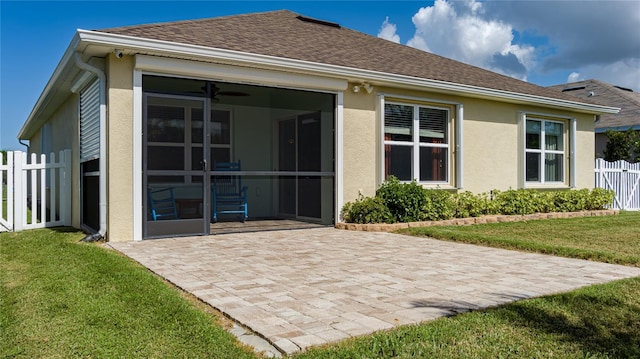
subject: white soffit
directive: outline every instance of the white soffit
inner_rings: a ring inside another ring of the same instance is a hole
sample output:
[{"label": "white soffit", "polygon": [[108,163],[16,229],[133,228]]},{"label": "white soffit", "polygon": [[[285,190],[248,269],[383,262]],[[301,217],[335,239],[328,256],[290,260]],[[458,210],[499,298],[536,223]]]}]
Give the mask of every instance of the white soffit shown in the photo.
[{"label": "white soffit", "polygon": [[143,55],[136,55],[135,68],[142,71],[171,74],[188,77],[207,78],[258,84],[263,85],[271,85],[333,91],[345,91],[349,85],[346,80],[295,73],[235,66],[156,57]]}]

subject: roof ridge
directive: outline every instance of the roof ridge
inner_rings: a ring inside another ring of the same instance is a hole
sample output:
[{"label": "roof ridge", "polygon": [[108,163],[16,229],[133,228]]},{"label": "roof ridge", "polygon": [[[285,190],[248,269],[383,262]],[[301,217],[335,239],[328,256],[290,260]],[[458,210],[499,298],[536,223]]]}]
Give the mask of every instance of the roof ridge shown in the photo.
[{"label": "roof ridge", "polygon": [[285,9],[273,10],[249,13],[231,14],[220,16],[208,17],[195,19],[179,20],[155,22],[135,25],[128,25],[116,27],[97,29],[93,31],[107,32],[134,29],[146,29],[160,26],[175,25],[193,23],[198,23],[229,18],[235,18],[266,14],[285,13],[289,13],[299,15],[298,13]]}]

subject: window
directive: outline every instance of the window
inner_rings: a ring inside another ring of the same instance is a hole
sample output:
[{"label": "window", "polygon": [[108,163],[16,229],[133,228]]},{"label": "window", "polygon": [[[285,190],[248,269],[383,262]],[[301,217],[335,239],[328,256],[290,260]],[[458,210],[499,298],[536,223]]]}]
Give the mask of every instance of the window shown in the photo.
[{"label": "window", "polygon": [[[146,110],[147,170],[156,171],[203,171],[203,159],[204,119],[203,102],[199,100],[180,100],[168,98],[148,96]],[[231,158],[231,111],[222,109],[212,109],[209,125],[210,155],[211,162],[229,162]],[[167,175],[163,176],[155,176],[154,180],[168,182],[181,182],[183,177]],[[186,177],[185,183],[202,182],[202,177],[198,175]]]},{"label": "window", "polygon": [[525,148],[525,178],[526,182],[547,183],[556,183],[565,181],[565,125],[563,122],[540,119],[536,119],[526,118],[526,125]]},{"label": "window", "polygon": [[385,178],[392,175],[403,181],[410,181],[415,179],[420,182],[445,183],[449,181],[450,138],[449,133],[449,109],[419,105],[394,103],[384,103],[384,174]]}]

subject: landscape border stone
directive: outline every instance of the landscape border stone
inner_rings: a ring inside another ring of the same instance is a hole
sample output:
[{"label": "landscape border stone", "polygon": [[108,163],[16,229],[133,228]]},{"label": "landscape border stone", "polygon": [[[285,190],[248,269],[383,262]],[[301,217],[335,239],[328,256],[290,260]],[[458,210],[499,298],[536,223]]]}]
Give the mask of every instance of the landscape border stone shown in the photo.
[{"label": "landscape border stone", "polygon": [[567,212],[538,213],[523,215],[495,215],[476,217],[449,219],[449,220],[412,222],[387,224],[386,223],[361,224],[340,222],[335,225],[335,228],[345,230],[383,232],[393,232],[400,229],[416,227],[442,226],[463,225],[468,225],[503,222],[517,222],[535,220],[562,218],[571,218],[597,216],[617,215],[620,211],[618,210],[597,210],[593,211]]}]

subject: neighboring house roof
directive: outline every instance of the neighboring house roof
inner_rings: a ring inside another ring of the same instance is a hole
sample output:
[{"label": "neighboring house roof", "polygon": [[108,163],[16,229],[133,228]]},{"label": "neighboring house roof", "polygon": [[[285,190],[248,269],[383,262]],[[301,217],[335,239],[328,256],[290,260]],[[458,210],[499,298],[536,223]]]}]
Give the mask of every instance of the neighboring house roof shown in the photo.
[{"label": "neighboring house roof", "polygon": [[310,73],[352,81],[366,81],[376,85],[451,93],[495,100],[555,107],[591,114],[615,113],[619,109],[594,104],[557,91],[512,78],[413,48],[342,27],[338,24],[308,18],[287,10],[203,19],[140,25],[90,31],[78,30],[20,132],[18,138],[28,139],[67,96],[80,70],[74,63],[74,55],[79,52],[85,60],[92,57],[104,57],[118,48],[129,55],[139,54],[235,65],[291,72]]},{"label": "neighboring house roof", "polygon": [[596,132],[604,132],[608,129],[624,131],[628,129],[640,130],[640,93],[634,91],[630,89],[612,85],[601,81],[591,79],[588,80],[557,85],[548,87],[551,89],[558,90],[566,94],[601,105],[620,108],[620,112],[616,114],[605,114],[601,115],[599,121],[595,123]]}]

